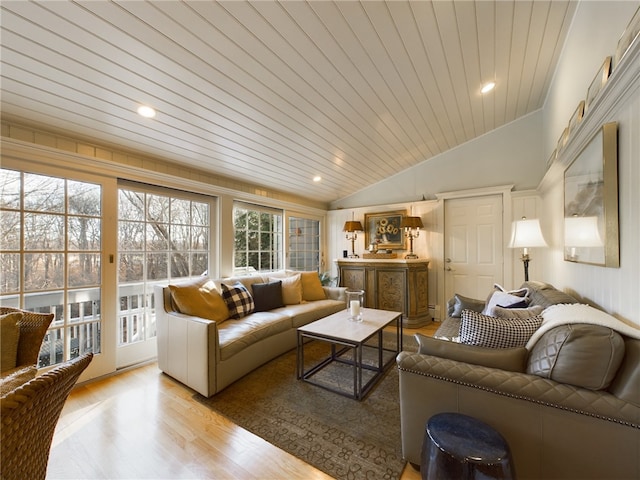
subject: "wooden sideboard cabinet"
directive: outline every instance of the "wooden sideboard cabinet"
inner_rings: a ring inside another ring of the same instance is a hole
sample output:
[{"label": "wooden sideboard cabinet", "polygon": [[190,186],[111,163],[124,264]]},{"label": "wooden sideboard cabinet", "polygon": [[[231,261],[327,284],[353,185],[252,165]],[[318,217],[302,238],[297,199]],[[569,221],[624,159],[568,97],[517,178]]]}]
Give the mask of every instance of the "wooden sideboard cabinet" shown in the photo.
[{"label": "wooden sideboard cabinet", "polygon": [[403,312],[403,326],[411,328],[421,327],[431,320],[428,302],[428,261],[419,259],[338,259],[337,263],[339,276],[339,285],[354,289],[361,289],[365,291],[365,307]]}]

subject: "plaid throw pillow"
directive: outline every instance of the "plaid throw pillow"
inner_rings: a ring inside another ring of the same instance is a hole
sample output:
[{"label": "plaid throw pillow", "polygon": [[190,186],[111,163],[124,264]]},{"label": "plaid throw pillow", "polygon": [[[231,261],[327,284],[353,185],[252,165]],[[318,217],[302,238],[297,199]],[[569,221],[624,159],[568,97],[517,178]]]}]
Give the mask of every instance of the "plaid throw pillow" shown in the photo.
[{"label": "plaid throw pillow", "polygon": [[255,310],[255,306],[254,301],[249,292],[243,284],[237,281],[234,285],[230,286],[221,283],[222,297],[225,301],[232,319],[239,319],[251,313]]},{"label": "plaid throw pillow", "polygon": [[493,348],[503,348],[524,347],[532,335],[540,326],[543,320],[542,316],[534,316],[527,318],[496,318],[485,315],[469,310],[463,310],[461,319],[460,334],[460,343]]}]

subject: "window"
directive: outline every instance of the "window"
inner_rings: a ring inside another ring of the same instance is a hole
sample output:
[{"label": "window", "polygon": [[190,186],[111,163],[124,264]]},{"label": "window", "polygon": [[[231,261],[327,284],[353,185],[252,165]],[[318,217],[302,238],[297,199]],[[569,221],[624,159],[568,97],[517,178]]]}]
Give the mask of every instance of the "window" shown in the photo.
[{"label": "window", "polygon": [[0,169],[0,223],[3,234],[0,253],[0,267],[2,274],[0,284],[0,304],[41,313],[56,313],[53,322],[45,337],[38,361],[38,367],[53,365],[88,352],[101,353],[101,290],[102,188],[100,184],[4,169]]},{"label": "window", "polygon": [[320,265],[320,222],[317,220],[291,216],[289,219],[288,268],[300,271],[310,271],[314,270],[319,271]]},{"label": "window", "polygon": [[283,268],[283,218],[282,211],[239,202],[235,202],[233,211],[235,233],[234,252],[234,274],[240,274],[255,271],[275,271]]},{"label": "window", "polygon": [[118,213],[118,342],[119,346],[148,340],[156,336],[153,288],[155,284],[166,284],[168,280],[184,279],[205,274],[209,267],[210,215],[211,199],[187,193],[134,185],[123,182],[119,190]]}]

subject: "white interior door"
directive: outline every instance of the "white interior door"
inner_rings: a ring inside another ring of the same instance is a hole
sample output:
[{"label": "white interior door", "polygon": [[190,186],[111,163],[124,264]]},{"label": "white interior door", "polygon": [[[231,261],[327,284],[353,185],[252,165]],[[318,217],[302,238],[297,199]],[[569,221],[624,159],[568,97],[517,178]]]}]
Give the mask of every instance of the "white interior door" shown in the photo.
[{"label": "white interior door", "polygon": [[488,195],[484,196],[445,200],[445,298],[449,299],[456,293],[473,298],[484,299],[495,283],[503,283],[503,214],[502,195]]}]

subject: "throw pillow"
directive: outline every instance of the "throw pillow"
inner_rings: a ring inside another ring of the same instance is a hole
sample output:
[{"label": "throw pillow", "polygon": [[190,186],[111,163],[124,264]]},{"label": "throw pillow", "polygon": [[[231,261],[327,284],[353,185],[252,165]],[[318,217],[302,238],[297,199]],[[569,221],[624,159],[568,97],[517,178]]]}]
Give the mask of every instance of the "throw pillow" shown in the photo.
[{"label": "throw pillow", "polygon": [[239,319],[252,313],[255,309],[254,301],[250,293],[242,283],[238,281],[234,284],[230,286],[225,284],[221,284],[222,292],[222,297],[225,301],[230,314],[230,318],[235,319]]},{"label": "throw pillow", "polygon": [[272,310],[284,306],[282,295],[282,282],[279,280],[274,282],[264,283],[255,283],[251,285],[256,312]]},{"label": "throw pillow", "polygon": [[229,318],[230,313],[225,301],[220,294],[215,288],[214,282],[207,277],[202,277],[192,281],[169,286],[173,300],[181,313],[211,320],[221,322]]},{"label": "throw pillow", "polygon": [[543,310],[543,307],[538,305],[534,305],[529,307],[524,308],[516,307],[505,308],[498,306],[494,307],[493,312],[495,317],[500,318],[527,318],[541,314]]},{"label": "throw pillow", "polygon": [[307,301],[314,301],[326,299],[326,295],[319,277],[318,272],[314,271],[303,272],[300,271],[302,287],[302,300]]},{"label": "throw pillow", "polygon": [[457,361],[515,372],[524,372],[528,351],[523,347],[499,349],[482,347],[473,345],[467,345],[429,337],[416,333],[414,336],[418,342],[419,348],[418,353],[423,354],[430,355]]},{"label": "throw pillow", "polygon": [[10,370],[16,367],[17,361],[18,344],[20,335],[20,331],[19,322],[24,315],[20,312],[13,312],[0,316],[0,371],[5,371]]},{"label": "throw pillow", "polygon": [[462,314],[460,330],[460,343],[493,348],[507,348],[524,347],[527,343],[529,339],[542,323],[542,316],[537,316],[526,318],[513,318],[505,319],[492,317],[468,310],[464,310]]},{"label": "throw pillow", "polygon": [[0,380],[0,396],[4,396],[13,390],[21,386],[36,377],[37,369],[34,365],[32,365],[15,371]]},{"label": "throw pillow", "polygon": [[283,278],[279,278],[269,277],[269,281],[275,281],[282,280],[282,295],[284,304],[287,305],[299,304],[302,300],[302,288],[301,275],[297,274]]},{"label": "throw pillow", "polygon": [[607,389],[615,377],[625,354],[625,344],[620,334],[610,328],[598,325],[582,324],[577,323],[561,325],[551,329],[543,334],[533,347],[528,362],[527,373],[536,375],[559,382],[573,385],[593,390]]},{"label": "throw pillow", "polygon": [[485,305],[485,302],[481,300],[465,297],[456,293],[453,298],[453,303],[451,312],[448,316],[458,318],[462,316],[462,311],[466,309],[478,312],[482,312]]},{"label": "throw pillow", "polygon": [[482,312],[485,315],[493,316],[493,308],[498,305],[512,305],[522,301],[523,299],[528,302],[529,288],[508,291],[498,284],[494,284],[494,288],[488,297],[484,308]]}]

